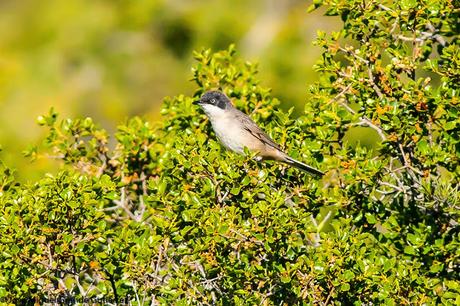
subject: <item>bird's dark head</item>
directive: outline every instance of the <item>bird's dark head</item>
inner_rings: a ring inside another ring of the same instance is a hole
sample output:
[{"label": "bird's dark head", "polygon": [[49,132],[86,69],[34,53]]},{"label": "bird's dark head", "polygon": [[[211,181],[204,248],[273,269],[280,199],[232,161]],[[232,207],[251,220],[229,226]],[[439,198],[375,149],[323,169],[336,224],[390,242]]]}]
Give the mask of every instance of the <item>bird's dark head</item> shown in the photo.
[{"label": "bird's dark head", "polygon": [[223,110],[224,110],[230,106],[231,106],[231,103],[228,97],[223,93],[219,91],[209,91],[202,95],[202,96],[198,102],[196,103],[205,108],[206,105],[211,106],[217,107]]}]

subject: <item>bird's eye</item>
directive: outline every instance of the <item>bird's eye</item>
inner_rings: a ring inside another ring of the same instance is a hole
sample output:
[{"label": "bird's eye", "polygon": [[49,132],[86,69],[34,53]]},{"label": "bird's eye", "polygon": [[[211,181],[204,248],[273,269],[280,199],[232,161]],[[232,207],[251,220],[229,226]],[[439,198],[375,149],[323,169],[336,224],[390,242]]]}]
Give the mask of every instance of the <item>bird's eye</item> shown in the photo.
[{"label": "bird's eye", "polygon": [[211,103],[214,104],[216,103],[216,99],[212,98],[214,99],[211,99]]}]

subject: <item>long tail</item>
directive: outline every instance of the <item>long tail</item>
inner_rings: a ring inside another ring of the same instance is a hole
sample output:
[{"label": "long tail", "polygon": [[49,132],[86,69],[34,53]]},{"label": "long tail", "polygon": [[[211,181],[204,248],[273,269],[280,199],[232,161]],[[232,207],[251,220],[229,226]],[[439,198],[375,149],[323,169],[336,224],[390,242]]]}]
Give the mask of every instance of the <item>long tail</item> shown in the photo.
[{"label": "long tail", "polygon": [[287,155],[284,161],[284,162],[288,164],[306,172],[313,175],[318,176],[323,176],[324,174],[323,172],[317,169],[307,165],[288,156]]}]

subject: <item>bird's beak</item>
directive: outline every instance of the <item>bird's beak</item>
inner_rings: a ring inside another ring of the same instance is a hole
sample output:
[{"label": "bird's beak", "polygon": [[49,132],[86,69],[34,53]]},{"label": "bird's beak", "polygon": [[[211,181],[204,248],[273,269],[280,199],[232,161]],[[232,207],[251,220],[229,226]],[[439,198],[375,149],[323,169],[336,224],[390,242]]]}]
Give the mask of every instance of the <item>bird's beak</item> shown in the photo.
[{"label": "bird's beak", "polygon": [[201,101],[200,99],[196,100],[191,103],[195,105],[200,105]]}]

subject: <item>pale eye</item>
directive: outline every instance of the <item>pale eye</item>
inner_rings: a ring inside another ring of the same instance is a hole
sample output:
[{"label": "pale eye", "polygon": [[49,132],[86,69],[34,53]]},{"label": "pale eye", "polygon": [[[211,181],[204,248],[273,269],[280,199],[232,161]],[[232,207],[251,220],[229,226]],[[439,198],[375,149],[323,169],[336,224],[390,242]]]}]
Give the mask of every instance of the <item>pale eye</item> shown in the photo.
[{"label": "pale eye", "polygon": [[216,99],[212,98],[214,99],[211,99],[211,103],[214,104],[216,103]]}]

